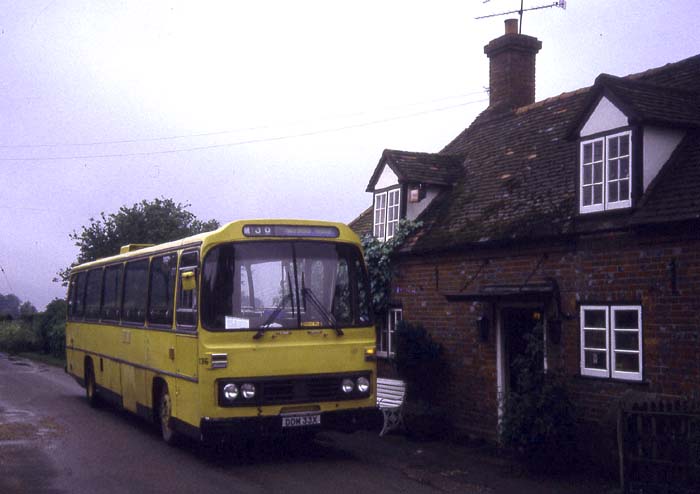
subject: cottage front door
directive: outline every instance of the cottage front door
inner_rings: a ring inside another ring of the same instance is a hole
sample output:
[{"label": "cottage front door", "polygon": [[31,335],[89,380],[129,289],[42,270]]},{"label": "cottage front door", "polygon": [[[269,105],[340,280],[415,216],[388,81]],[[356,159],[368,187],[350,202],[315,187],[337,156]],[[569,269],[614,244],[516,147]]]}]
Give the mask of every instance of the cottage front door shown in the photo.
[{"label": "cottage front door", "polygon": [[[531,370],[538,372],[544,372],[544,361],[542,352],[543,348],[528,348],[528,344],[537,345],[542,345],[542,341],[536,334],[536,328],[541,321],[542,313],[537,307],[518,307],[516,308],[503,308],[501,314],[501,324],[503,339],[503,360],[502,371],[504,372],[503,381],[506,398],[508,393],[521,391],[521,383],[519,377],[525,365]],[[533,349],[538,350],[533,356]]]}]

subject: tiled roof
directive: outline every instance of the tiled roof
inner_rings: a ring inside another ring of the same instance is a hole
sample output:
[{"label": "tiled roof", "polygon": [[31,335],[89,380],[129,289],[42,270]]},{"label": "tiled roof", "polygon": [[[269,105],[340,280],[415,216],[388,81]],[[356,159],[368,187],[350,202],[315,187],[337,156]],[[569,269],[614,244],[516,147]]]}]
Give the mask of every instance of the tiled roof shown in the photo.
[{"label": "tiled roof", "polygon": [[461,172],[461,158],[444,153],[440,154],[413,152],[385,149],[367,187],[368,192],[372,192],[383,169],[383,165],[389,166],[402,183],[419,183],[448,186],[452,184]]},{"label": "tiled roof", "polygon": [[371,235],[373,232],[373,206],[370,206],[364,211],[356,218],[347,225],[359,236],[362,237],[365,235]]},{"label": "tiled roof", "polygon": [[632,219],[633,224],[655,223],[684,220],[695,220],[700,219],[700,130],[695,130],[687,134],[678,148],[664,168],[650,185],[644,199]]},{"label": "tiled roof", "polygon": [[[507,112],[485,111],[466,129],[440,152],[451,156],[458,155],[464,157],[464,171],[451,189],[435,199],[420,217],[424,226],[412,240],[410,250],[425,251],[449,248],[472,243],[540,237],[574,232],[577,209],[576,179],[578,172],[578,143],[568,138],[570,131],[582,117],[597,88],[586,88]],[[700,78],[700,55],[623,79],[604,76],[598,85],[606,84],[632,108],[640,118],[661,122],[664,118],[690,125],[698,116],[680,104],[686,97],[693,100],[689,91],[697,91]],[[700,155],[696,132],[687,136],[681,149],[675,155],[674,168],[683,171],[684,183],[680,190],[674,173],[664,170],[650,189],[635,214],[635,221],[655,221],[674,211],[684,210],[691,195],[700,196]],[[664,114],[664,105],[673,110]],[[686,213],[693,215],[691,206]]]}]

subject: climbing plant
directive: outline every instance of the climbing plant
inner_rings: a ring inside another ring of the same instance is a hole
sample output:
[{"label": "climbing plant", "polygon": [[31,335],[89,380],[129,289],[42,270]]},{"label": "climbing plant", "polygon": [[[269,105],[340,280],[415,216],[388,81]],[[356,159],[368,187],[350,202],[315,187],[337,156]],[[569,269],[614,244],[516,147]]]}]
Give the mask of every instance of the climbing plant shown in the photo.
[{"label": "climbing plant", "polygon": [[370,235],[363,236],[362,243],[366,262],[370,278],[372,302],[375,313],[383,313],[387,308],[390,295],[391,282],[393,275],[392,256],[404,243],[409,235],[420,227],[423,223],[402,219],[394,236],[386,241],[381,241]]},{"label": "climbing plant", "polygon": [[526,336],[527,342],[525,351],[514,360],[512,370],[516,375],[516,386],[507,394],[501,426],[501,437],[503,445],[512,450],[536,468],[555,469],[570,467],[575,425],[573,404],[568,395],[566,384],[562,378],[556,374],[543,372],[541,364],[544,358],[543,327],[541,323],[534,328],[533,333]]}]

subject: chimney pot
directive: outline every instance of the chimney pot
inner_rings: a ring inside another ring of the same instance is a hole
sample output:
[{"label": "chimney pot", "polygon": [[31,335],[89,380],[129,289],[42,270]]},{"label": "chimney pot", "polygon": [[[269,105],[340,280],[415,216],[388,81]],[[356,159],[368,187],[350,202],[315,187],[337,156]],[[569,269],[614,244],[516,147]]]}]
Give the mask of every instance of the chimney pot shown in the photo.
[{"label": "chimney pot", "polygon": [[518,19],[506,19],[505,22],[505,34],[518,34]]}]

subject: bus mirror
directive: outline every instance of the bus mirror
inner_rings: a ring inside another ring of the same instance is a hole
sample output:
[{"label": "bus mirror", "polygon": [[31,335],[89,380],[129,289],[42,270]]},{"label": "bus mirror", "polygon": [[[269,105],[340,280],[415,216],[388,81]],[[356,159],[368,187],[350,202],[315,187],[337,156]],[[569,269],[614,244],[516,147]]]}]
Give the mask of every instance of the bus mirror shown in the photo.
[{"label": "bus mirror", "polygon": [[185,271],[181,273],[181,281],[182,289],[186,291],[191,291],[195,289],[196,285],[195,272],[193,271]]}]

